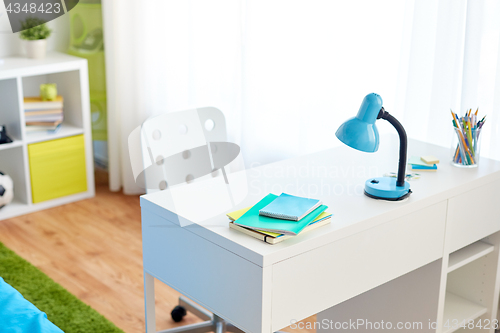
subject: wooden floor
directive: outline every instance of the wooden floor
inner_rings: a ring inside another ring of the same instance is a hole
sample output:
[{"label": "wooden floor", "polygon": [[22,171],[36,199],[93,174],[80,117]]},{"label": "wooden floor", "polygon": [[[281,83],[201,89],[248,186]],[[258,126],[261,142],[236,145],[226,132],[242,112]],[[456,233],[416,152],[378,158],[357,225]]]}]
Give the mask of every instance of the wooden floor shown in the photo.
[{"label": "wooden floor", "polygon": [[[37,267],[84,302],[94,308],[127,333],[144,332],[143,276],[139,197],[110,192],[102,173],[97,175],[96,197],[94,198],[6,220],[0,222],[0,241],[19,255]],[[162,283],[155,281],[157,329],[161,330],[190,323],[199,322],[198,318],[189,313],[179,325],[170,320],[170,311],[177,303],[178,293]],[[286,331],[301,333],[313,331],[285,329]],[[315,317],[306,319],[311,322]]]}]

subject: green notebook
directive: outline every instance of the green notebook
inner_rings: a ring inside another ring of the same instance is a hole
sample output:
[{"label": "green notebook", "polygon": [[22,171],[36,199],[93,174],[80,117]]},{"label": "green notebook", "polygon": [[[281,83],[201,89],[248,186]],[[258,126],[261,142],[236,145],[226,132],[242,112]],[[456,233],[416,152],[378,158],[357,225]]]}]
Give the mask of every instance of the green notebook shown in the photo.
[{"label": "green notebook", "polygon": [[319,215],[329,207],[321,205],[299,221],[282,220],[265,216],[259,215],[259,210],[263,208],[273,201],[277,196],[273,194],[269,194],[255,205],[242,216],[233,223],[247,228],[273,232],[290,235],[297,235],[315,219]]}]

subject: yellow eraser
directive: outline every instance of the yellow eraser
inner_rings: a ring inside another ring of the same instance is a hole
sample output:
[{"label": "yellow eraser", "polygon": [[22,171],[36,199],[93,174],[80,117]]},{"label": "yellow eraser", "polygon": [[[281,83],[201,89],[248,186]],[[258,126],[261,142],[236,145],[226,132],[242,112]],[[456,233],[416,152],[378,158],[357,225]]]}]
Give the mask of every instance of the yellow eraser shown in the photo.
[{"label": "yellow eraser", "polygon": [[428,164],[437,164],[439,163],[439,159],[432,155],[422,156],[421,159],[422,161]]}]

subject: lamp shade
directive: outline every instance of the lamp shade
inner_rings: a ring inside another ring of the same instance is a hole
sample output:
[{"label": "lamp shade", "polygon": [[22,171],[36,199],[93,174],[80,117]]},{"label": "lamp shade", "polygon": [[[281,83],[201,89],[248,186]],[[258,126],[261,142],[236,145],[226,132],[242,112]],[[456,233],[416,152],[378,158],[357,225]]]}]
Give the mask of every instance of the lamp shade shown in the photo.
[{"label": "lamp shade", "polygon": [[356,117],[349,119],[340,126],[336,132],[337,138],[345,144],[355,149],[366,152],[377,152],[379,145],[379,134],[375,122],[382,107],[382,99],[378,94],[372,93],[364,98]]}]

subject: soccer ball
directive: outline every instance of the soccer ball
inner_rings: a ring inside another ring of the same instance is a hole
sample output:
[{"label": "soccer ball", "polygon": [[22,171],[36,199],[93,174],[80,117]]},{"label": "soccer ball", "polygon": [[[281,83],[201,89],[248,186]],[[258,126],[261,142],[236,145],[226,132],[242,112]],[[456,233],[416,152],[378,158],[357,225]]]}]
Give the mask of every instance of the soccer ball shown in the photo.
[{"label": "soccer ball", "polygon": [[0,209],[11,202],[13,198],[13,182],[10,176],[4,174],[4,173],[0,172]]}]

